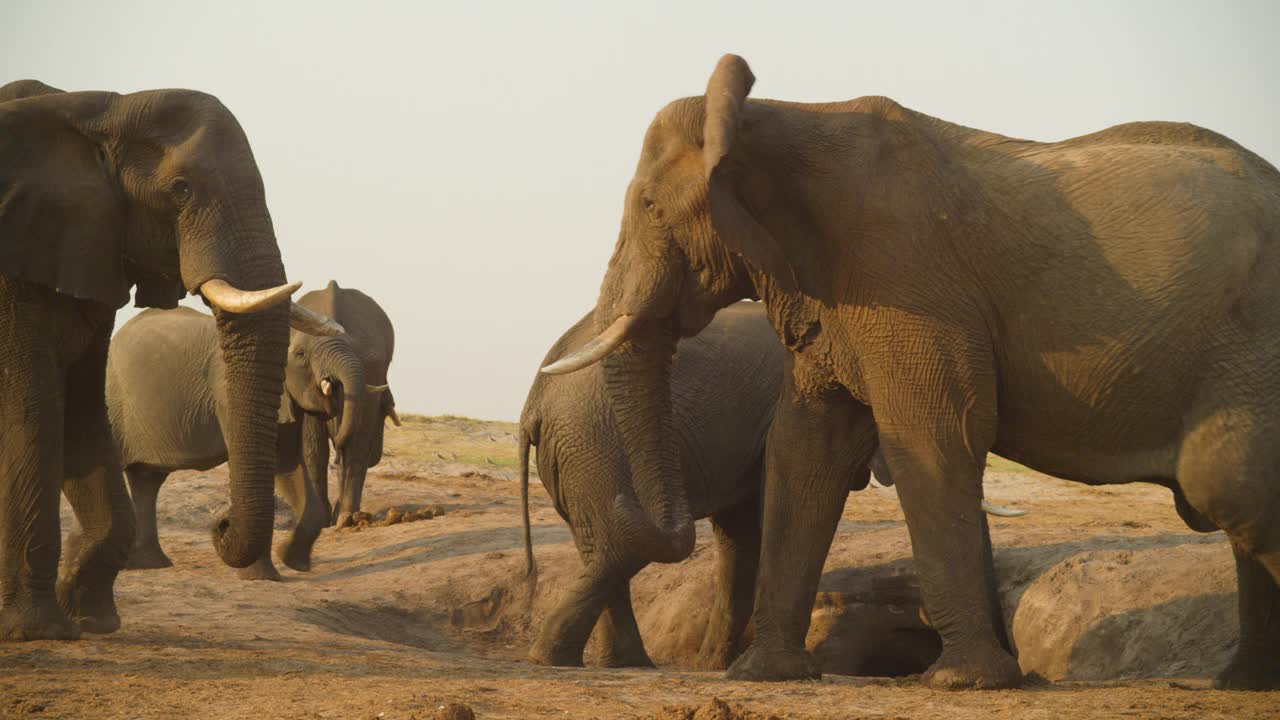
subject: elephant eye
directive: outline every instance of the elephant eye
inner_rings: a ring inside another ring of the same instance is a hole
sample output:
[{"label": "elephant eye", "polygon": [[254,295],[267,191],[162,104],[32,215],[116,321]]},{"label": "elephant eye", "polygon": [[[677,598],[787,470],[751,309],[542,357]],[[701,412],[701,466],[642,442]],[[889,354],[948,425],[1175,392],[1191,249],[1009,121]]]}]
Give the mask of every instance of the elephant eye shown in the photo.
[{"label": "elephant eye", "polygon": [[179,178],[172,182],[171,187],[171,191],[176,199],[180,202],[185,202],[190,196],[191,191],[188,183],[185,179]]},{"label": "elephant eye", "polygon": [[649,198],[645,197],[646,198],[642,198],[642,205],[645,210],[651,212],[656,209],[656,203]]}]

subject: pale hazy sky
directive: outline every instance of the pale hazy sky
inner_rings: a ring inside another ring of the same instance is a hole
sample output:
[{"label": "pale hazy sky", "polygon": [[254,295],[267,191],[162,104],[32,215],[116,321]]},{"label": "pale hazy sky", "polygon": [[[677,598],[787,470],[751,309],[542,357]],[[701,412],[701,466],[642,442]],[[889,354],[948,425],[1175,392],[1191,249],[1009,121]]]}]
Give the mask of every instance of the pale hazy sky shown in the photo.
[{"label": "pale hazy sky", "polygon": [[133,90],[183,86],[215,93],[238,116],[254,147],[289,276],[316,290],[332,278],[377,298],[397,326],[397,348],[390,378],[400,410],[515,419],[542,355],[557,337],[593,305],[619,226],[623,192],[635,166],[643,133],[655,112],[670,99],[700,93],[719,55],[729,51],[745,56],[758,79],[753,95],[800,101],[840,100],[870,94],[888,95],[911,108],[965,125],[1038,140],[1063,139],[1129,120],[1187,120],[1222,132],[1271,161],[1280,163],[1280,2],[946,2],[531,2],[188,2],[5,0],[0,5],[0,81],[33,77],[64,89]]}]

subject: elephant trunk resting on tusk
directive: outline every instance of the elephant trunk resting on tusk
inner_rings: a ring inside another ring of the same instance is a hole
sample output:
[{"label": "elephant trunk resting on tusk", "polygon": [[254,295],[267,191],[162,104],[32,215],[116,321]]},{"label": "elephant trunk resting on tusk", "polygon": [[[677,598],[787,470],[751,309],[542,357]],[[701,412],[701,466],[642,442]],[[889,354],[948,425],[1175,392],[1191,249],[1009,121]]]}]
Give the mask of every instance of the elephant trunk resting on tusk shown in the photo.
[{"label": "elephant trunk resting on tusk", "polygon": [[221,310],[241,314],[250,314],[262,311],[288,301],[293,292],[301,287],[302,282],[294,282],[267,289],[252,291],[242,290],[221,279],[212,279],[200,285],[200,293],[213,306]]},{"label": "elephant trunk resting on tusk", "polygon": [[630,332],[639,321],[635,315],[621,315],[605,331],[585,344],[577,351],[561,359],[542,368],[541,372],[553,375],[571,373],[589,366],[602,359],[626,341]]},{"label": "elephant trunk resting on tusk", "polygon": [[242,290],[221,279],[213,279],[200,285],[200,293],[212,306],[224,311],[242,314],[250,314],[263,311],[284,302],[290,302],[290,326],[309,335],[326,336],[340,336],[346,331],[340,324],[325,316],[289,301],[290,295],[301,287],[302,282],[294,282],[263,290],[251,291]]}]

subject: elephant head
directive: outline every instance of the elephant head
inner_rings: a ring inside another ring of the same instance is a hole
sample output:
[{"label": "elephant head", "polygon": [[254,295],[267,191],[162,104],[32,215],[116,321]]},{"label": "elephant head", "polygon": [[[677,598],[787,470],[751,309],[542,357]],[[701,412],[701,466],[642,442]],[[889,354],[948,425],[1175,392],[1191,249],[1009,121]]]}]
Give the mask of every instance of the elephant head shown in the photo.
[{"label": "elephant head", "polygon": [[[311,342],[309,373],[294,372],[299,350],[291,347],[289,378],[290,393],[303,386],[293,378],[311,380],[309,396],[297,395],[300,405],[309,412],[327,417],[324,433],[332,440],[341,468],[340,496],[333,508],[333,519],[341,524],[360,508],[363,488],[368,468],[377,465],[383,453],[383,436],[386,417],[399,425],[387,376],[394,349],[394,330],[388,317],[372,298],[358,290],[340,287],[334,280],[323,289],[308,293],[299,299],[299,304],[319,314],[341,320],[347,331],[343,337]],[[329,402],[322,408],[316,408],[325,398]],[[321,495],[327,498],[327,487]]]},{"label": "elephant head", "polygon": [[[693,527],[679,470],[670,416],[669,369],[677,340],[700,332],[719,309],[739,299],[759,297],[742,248],[730,243],[729,238],[750,240],[750,216],[735,206],[731,183],[732,147],[741,124],[746,94],[753,80],[742,59],[730,56],[723,60],[710,81],[705,97],[680,100],[663,109],[647,131],[636,173],[626,193],[620,234],[594,311],[598,336],[573,354],[545,368],[550,373],[569,372],[603,360],[609,399],[631,462],[637,499],[620,494],[616,509],[656,560],[679,560],[692,551]],[[634,499],[648,512],[640,513]]]},{"label": "elephant head", "polygon": [[226,373],[229,422],[225,427],[231,476],[230,509],[213,530],[215,548],[226,564],[243,568],[258,559],[268,547],[272,531],[277,407],[291,325],[330,335],[342,330],[319,315],[291,305],[289,297],[299,285],[287,283],[264,193],[263,183],[246,136],[233,114],[213,96],[189,90],[161,90],[122,95],[109,92],[63,92],[30,80],[0,90],[0,135],[0,273],[117,309],[128,301],[133,286],[136,305],[172,308],[185,293],[199,294],[214,311]]}]

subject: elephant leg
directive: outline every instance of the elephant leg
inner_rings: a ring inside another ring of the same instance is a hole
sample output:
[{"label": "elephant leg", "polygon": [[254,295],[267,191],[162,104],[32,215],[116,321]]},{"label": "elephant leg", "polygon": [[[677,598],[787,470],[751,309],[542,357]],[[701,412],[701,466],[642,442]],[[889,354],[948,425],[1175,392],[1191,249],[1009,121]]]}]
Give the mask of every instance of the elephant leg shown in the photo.
[{"label": "elephant leg", "polygon": [[0,382],[0,497],[0,641],[78,639],[81,629],[58,607],[55,591],[61,542],[59,511],[59,486],[63,471],[62,463],[64,379],[56,345],[49,336],[48,299],[28,285],[0,276]]},{"label": "elephant leg", "polygon": [[752,613],[761,542],[760,515],[760,501],[758,493],[748,500],[713,515],[712,521],[717,541],[717,576],[716,595],[697,665],[703,669],[725,670],[743,650],[743,636]]},{"label": "elephant leg", "polygon": [[[1240,622],[1240,640],[1235,656],[1229,664],[1216,678],[1214,686],[1220,689],[1261,690],[1280,690],[1280,589],[1275,578],[1264,563],[1239,544],[1232,542],[1238,577],[1238,602]],[[1280,558],[1274,555],[1269,558],[1275,565]]]},{"label": "elephant leg", "polygon": [[1019,686],[1023,677],[1019,665],[1009,651],[1000,613],[987,523],[981,507],[985,461],[996,434],[995,383],[986,349],[950,342],[945,337],[917,337],[897,350],[897,357],[910,357],[912,352],[931,360],[894,368],[905,376],[876,389],[871,401],[875,404],[881,450],[896,487],[909,529],[914,561],[930,623],[942,637],[943,653],[924,675],[925,682],[937,688],[1006,688]]},{"label": "elephant leg", "polygon": [[312,561],[311,554],[313,546],[329,517],[322,505],[313,483],[309,482],[304,467],[296,467],[290,472],[276,474],[276,493],[284,498],[292,508],[297,521],[287,540],[277,548],[277,556],[286,566],[299,571],[310,571]]},{"label": "elephant leg", "polygon": [[755,636],[751,646],[729,667],[728,678],[751,680],[783,680],[821,677],[817,662],[804,648],[819,579],[848,493],[850,478],[868,462],[876,447],[876,431],[870,410],[839,389],[815,396],[799,393],[794,385],[793,359],[788,358],[784,385],[766,444],[762,540],[753,616]]},{"label": "elephant leg", "polygon": [[158,493],[168,474],[164,472],[140,468],[129,468],[125,471],[131,495],[137,526],[137,534],[129,556],[128,569],[158,569],[170,567],[174,564],[164,552],[159,542],[156,512]]},{"label": "elephant leg", "polygon": [[301,455],[306,477],[313,483],[321,507],[324,511],[326,527],[334,524],[333,508],[329,498],[329,470],[330,448],[328,432],[323,417],[311,414],[305,414],[302,423]]},{"label": "elephant leg", "polygon": [[68,539],[63,558],[63,569],[57,587],[58,600],[64,611],[79,623],[84,632],[109,633],[119,628],[120,622],[113,595],[114,582],[118,573],[126,567],[136,533],[134,513],[109,425],[105,400],[105,370],[113,312],[103,318],[100,332],[82,358],[70,368],[67,377],[68,390],[64,426],[64,474],[62,489],[76,515],[81,530]]},{"label": "elephant leg", "polygon": [[559,604],[547,617],[529,654],[529,659],[535,663],[554,666],[583,667],[583,653],[593,628],[615,590],[619,578],[617,573],[610,573],[601,564],[593,563],[591,554],[583,554],[584,569]]},{"label": "elephant leg", "polygon": [[1178,486],[1194,513],[1180,513],[1208,527],[1220,527],[1231,540],[1237,570],[1240,638],[1235,657],[1217,677],[1214,686],[1225,689],[1258,690],[1280,689],[1280,546],[1280,450],[1275,446],[1272,429],[1278,410],[1265,404],[1273,401],[1274,393],[1264,392],[1237,378],[1213,388],[1216,405],[1202,410],[1180,448],[1177,475]]},{"label": "elephant leg", "polygon": [[612,584],[612,589],[608,596],[604,612],[596,626],[600,636],[601,657],[600,664],[604,667],[655,667],[645,649],[631,602],[630,579],[632,573]]}]

